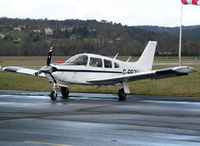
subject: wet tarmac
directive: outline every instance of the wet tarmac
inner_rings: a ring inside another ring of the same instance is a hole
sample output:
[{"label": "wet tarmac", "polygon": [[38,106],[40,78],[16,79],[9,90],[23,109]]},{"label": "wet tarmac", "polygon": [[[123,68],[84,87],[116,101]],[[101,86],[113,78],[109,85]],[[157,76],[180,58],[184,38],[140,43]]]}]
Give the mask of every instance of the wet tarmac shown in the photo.
[{"label": "wet tarmac", "polygon": [[155,96],[129,95],[126,102],[117,102],[117,95],[107,94],[70,93],[70,99],[65,100],[60,97],[59,96],[57,101],[51,101],[48,95],[50,92],[14,91],[0,90],[0,145],[17,146],[27,146],[31,145],[35,146],[48,145],[55,145],[59,146],[63,145],[67,146],[71,145],[76,146],[100,146],[113,145],[117,146],[150,145],[200,145],[200,98],[182,97],[165,97]]}]

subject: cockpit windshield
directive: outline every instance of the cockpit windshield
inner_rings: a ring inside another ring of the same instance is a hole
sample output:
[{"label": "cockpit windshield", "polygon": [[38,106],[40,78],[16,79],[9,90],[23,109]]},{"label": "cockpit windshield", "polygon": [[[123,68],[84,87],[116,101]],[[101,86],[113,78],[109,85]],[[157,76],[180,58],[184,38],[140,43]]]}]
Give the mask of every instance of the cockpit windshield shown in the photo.
[{"label": "cockpit windshield", "polygon": [[71,58],[67,61],[65,62],[68,63],[76,65],[82,65],[87,66],[88,56],[86,55],[79,55],[75,56]]}]

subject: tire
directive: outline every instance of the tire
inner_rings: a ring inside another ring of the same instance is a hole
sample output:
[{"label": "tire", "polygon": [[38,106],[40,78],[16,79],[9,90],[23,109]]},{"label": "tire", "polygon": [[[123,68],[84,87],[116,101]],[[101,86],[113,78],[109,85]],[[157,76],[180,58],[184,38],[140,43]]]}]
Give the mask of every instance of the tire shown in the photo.
[{"label": "tire", "polygon": [[57,95],[56,91],[53,91],[50,93],[50,97],[52,101],[55,101],[57,99]]},{"label": "tire", "polygon": [[65,87],[61,87],[61,90],[62,98],[68,98],[69,92],[69,88]]},{"label": "tire", "polygon": [[121,88],[118,92],[119,101],[125,101],[126,99],[126,94],[123,88]]}]

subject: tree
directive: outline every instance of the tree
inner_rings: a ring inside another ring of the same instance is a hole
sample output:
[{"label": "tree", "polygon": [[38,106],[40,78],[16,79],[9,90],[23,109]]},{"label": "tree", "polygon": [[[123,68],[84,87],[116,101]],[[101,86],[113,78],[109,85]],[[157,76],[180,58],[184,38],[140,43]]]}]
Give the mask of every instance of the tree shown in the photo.
[{"label": "tree", "polygon": [[63,37],[66,38],[70,38],[70,32],[69,34],[68,30],[65,30],[63,33]]}]

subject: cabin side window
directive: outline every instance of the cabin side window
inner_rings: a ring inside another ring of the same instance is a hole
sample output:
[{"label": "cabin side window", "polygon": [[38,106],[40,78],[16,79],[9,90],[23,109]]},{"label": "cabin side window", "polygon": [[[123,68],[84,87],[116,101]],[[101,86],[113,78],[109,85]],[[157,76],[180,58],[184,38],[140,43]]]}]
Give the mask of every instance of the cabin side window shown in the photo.
[{"label": "cabin side window", "polygon": [[94,67],[102,67],[102,60],[99,58],[95,58],[91,57],[90,60],[89,66]]},{"label": "cabin side window", "polygon": [[79,55],[77,56],[76,56],[68,60],[67,63],[70,63],[76,65],[82,65],[87,66],[88,58],[88,56],[86,55]]},{"label": "cabin side window", "polygon": [[108,60],[104,60],[104,67],[107,68],[112,68],[112,61]]},{"label": "cabin side window", "polygon": [[116,68],[120,68],[119,64],[115,62],[114,63],[114,67]]}]

